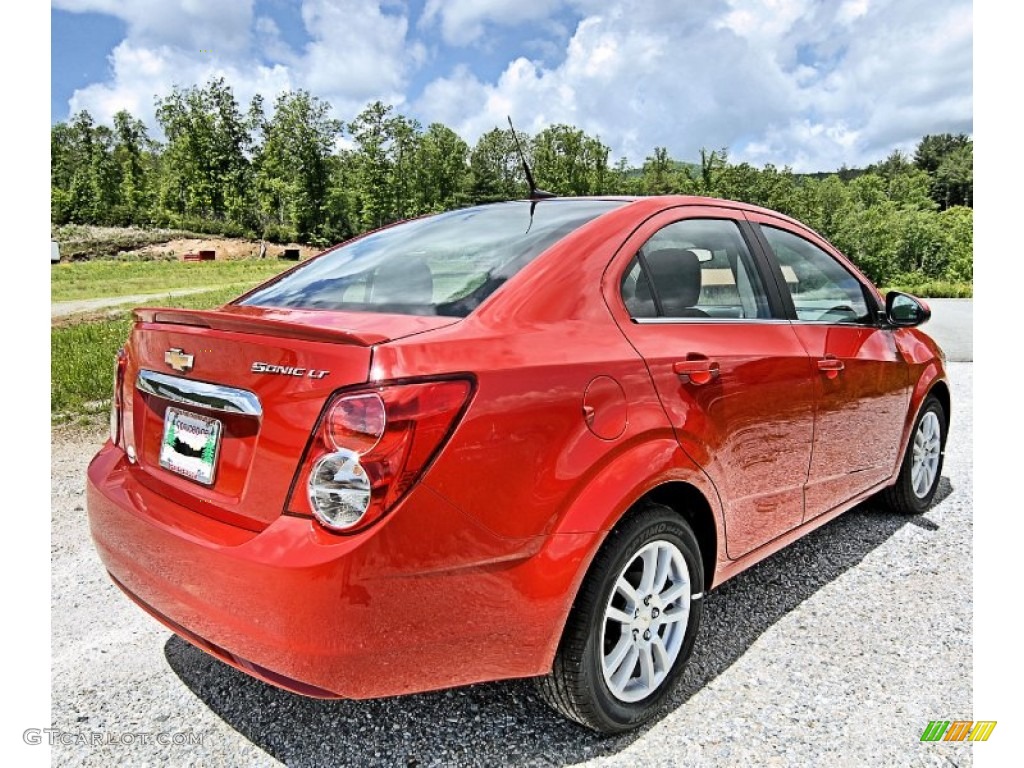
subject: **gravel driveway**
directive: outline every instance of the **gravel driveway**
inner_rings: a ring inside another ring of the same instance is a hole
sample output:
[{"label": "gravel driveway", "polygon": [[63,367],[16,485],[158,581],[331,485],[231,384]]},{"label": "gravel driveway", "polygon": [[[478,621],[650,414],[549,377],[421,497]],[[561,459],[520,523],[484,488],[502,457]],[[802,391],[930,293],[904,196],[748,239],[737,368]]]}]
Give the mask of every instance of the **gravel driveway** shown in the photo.
[{"label": "gravel driveway", "polygon": [[153,293],[140,294],[56,302],[51,302],[51,318],[66,317],[75,314],[113,308],[122,308],[126,305],[140,306],[148,304],[152,305],[164,299],[207,292],[215,289],[220,286],[210,287],[186,288]]},{"label": "gravel driveway", "polygon": [[[101,433],[54,431],[52,461],[52,727],[67,733],[52,750],[53,764],[98,766],[112,764],[433,766],[438,765],[789,765],[969,765],[972,745],[918,742],[928,720],[972,717],[972,365],[951,363],[954,415],[939,503],[923,516],[908,519],[883,513],[867,503],[729,582],[708,597],[703,627],[682,688],[662,718],[637,734],[601,738],[549,713],[525,681],[497,683],[443,692],[367,702],[326,702],[303,699],[250,679],[179,640],[130,603],[108,580],[89,541],[83,490],[85,466],[102,439]],[[190,737],[202,743],[189,746],[154,743]],[[102,744],[87,746],[93,732],[108,732]]]}]

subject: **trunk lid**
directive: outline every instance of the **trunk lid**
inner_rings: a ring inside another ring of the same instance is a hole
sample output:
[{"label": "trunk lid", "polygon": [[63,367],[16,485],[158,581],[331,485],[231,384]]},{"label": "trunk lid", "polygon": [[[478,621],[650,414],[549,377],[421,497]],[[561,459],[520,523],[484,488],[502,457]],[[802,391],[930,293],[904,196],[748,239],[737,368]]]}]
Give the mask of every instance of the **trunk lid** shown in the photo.
[{"label": "trunk lid", "polygon": [[261,530],[280,515],[305,448],[328,395],[339,389],[369,380],[373,345],[456,323],[459,318],[231,306],[218,310],[140,309],[128,345],[124,397],[124,435],[136,458],[130,471],[153,491],[196,512],[252,530]]}]

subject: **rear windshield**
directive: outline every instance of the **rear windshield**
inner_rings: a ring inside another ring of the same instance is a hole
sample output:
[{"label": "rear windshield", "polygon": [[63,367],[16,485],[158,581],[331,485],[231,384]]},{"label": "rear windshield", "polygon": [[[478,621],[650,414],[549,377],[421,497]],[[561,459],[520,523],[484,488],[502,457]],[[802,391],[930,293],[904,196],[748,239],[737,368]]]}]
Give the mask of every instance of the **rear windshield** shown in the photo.
[{"label": "rear windshield", "polygon": [[362,238],[315,259],[239,302],[244,305],[381,312],[465,317],[502,284],[558,240],[602,214],[624,204],[620,201],[559,199],[538,202],[516,201],[458,210],[404,223]]}]

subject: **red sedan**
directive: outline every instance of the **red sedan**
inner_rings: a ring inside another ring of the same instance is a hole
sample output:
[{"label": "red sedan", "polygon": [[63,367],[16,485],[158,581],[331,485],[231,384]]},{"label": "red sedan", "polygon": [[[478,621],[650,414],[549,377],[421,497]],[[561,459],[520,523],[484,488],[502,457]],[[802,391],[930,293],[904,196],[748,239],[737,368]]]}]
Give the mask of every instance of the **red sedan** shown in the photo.
[{"label": "red sedan", "polygon": [[926,304],[902,293],[883,297],[853,265],[817,234],[782,214],[733,202],[691,197],[627,199],[544,199],[472,207],[399,224],[335,247],[217,310],[138,309],[130,340],[117,361],[111,436],[89,467],[88,508],[95,545],[113,580],[143,608],[179,635],[226,662],[278,687],[316,697],[381,697],[511,677],[537,677],[544,698],[570,718],[602,732],[626,731],[653,715],[676,683],[693,648],[706,592],[875,493],[895,512],[918,513],[931,504],[940,478],[951,404],[942,351],[916,327],[930,317]]}]

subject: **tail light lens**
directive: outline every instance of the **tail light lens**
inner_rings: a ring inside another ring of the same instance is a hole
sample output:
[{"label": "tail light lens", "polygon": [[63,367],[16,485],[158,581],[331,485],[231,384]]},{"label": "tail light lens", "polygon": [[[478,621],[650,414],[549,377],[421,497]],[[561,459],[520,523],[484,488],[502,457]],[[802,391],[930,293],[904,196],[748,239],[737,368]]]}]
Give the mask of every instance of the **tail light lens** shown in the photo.
[{"label": "tail light lens", "polygon": [[311,514],[327,528],[337,531],[361,530],[382,517],[409,491],[439,451],[453,430],[471,395],[473,384],[469,379],[458,378],[397,384],[338,394],[330,400],[321,417],[292,488],[287,508],[290,513]]},{"label": "tail light lens", "polygon": [[113,395],[111,404],[110,419],[110,439],[114,445],[120,445],[122,440],[123,385],[127,360],[125,351],[122,347],[117,353],[115,359]]}]

